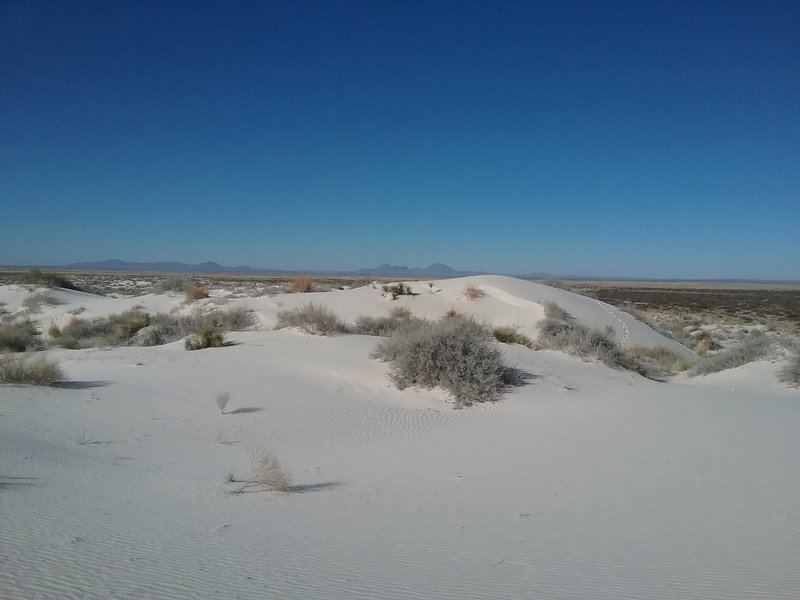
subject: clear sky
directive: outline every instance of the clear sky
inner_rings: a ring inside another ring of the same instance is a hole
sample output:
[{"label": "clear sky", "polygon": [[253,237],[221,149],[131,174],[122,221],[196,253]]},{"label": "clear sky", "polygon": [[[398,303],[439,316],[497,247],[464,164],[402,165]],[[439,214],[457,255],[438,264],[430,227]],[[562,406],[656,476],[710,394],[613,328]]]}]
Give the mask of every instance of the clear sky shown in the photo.
[{"label": "clear sky", "polygon": [[648,2],[358,1],[354,0],[249,2],[91,1],[68,2],[1,0],[0,5],[0,264],[52,264],[112,258],[134,261],[173,260],[294,269],[355,269],[386,262],[417,267],[440,261],[456,268],[497,272],[666,277],[739,277],[800,279],[800,2]]}]

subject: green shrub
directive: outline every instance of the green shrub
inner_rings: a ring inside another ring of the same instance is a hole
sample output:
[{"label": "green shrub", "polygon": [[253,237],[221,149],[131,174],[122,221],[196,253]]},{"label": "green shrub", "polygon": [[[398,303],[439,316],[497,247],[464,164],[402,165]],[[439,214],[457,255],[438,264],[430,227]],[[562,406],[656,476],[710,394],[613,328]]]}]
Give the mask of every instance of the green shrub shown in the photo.
[{"label": "green shrub", "polygon": [[152,318],[149,314],[136,309],[131,309],[124,312],[90,320],[74,317],[59,332],[56,327],[50,330],[51,336],[54,343],[59,346],[73,349],[94,347],[126,345],[137,332],[150,324]]},{"label": "green shrub", "polygon": [[534,344],[533,340],[523,334],[519,333],[516,328],[507,326],[501,326],[493,329],[494,338],[499,342],[509,344],[517,344],[526,346],[532,348]]},{"label": "green shrub", "polygon": [[346,328],[339,316],[326,308],[315,304],[310,303],[291,310],[278,312],[275,329],[280,329],[288,327],[296,327],[310,334],[317,335],[332,335],[336,333],[344,332]]},{"label": "green shrub", "polygon": [[35,356],[28,354],[14,355],[0,356],[0,383],[27,384],[49,386],[66,379],[65,375],[57,363],[42,356]]},{"label": "green shrub", "polygon": [[355,325],[351,331],[357,334],[387,337],[394,331],[399,328],[404,326],[409,319],[387,316],[380,317],[360,316],[355,320]]},{"label": "green shrub", "polygon": [[214,329],[207,329],[197,333],[193,333],[186,337],[185,344],[186,350],[196,350],[215,347],[221,347],[225,345],[225,339],[223,334]]},{"label": "green shrub", "polygon": [[412,291],[410,286],[406,284],[401,282],[396,284],[390,285],[383,285],[382,288],[383,292],[391,295],[392,300],[396,300],[399,296],[404,295],[413,295]]},{"label": "green shrub", "polygon": [[652,373],[660,372],[664,374],[682,372],[688,370],[691,366],[691,362],[681,357],[668,348],[663,346],[653,347],[647,347],[635,346],[628,349],[631,354],[649,367]]},{"label": "green shrub", "polygon": [[501,352],[489,342],[491,334],[488,329],[468,318],[454,318],[437,322],[426,321],[419,319],[406,320],[402,326],[394,330],[389,337],[378,345],[371,356],[389,362],[391,366],[390,377],[400,390],[410,386],[426,388],[440,387],[448,391],[454,399],[458,408],[476,403],[498,400],[507,382],[507,369],[503,363]]}]

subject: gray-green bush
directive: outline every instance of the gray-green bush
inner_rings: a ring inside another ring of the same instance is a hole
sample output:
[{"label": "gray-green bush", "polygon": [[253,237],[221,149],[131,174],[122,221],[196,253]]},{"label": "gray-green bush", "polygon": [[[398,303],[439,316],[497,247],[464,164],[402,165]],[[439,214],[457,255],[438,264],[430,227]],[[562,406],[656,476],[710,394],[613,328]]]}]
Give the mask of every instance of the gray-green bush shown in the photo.
[{"label": "gray-green bush", "polygon": [[313,303],[309,303],[291,310],[282,311],[278,313],[275,329],[280,329],[288,327],[295,327],[314,335],[331,335],[346,331],[346,326],[337,314],[322,306]]},{"label": "gray-green bush", "polygon": [[553,319],[565,321],[571,318],[570,317],[566,310],[556,303],[548,300],[544,304],[544,311],[546,319]]},{"label": "gray-green bush", "polygon": [[723,350],[705,355],[698,360],[688,373],[692,376],[705,375],[738,367],[751,362],[766,358],[772,350],[772,340],[764,333],[760,331],[753,331],[746,335],[735,345]]},{"label": "gray-green bush", "polygon": [[66,379],[64,372],[55,361],[50,360],[43,356],[36,356],[27,354],[19,354],[0,356],[0,382],[6,383],[50,386]]},{"label": "gray-green bush", "polygon": [[787,364],[779,371],[779,377],[781,381],[793,387],[800,387],[800,352],[798,352],[789,357]]},{"label": "gray-green bush", "polygon": [[545,349],[563,350],[570,354],[583,358],[594,358],[613,368],[627,369],[638,373],[646,377],[650,376],[650,371],[643,363],[622,348],[615,340],[613,336],[613,331],[608,328],[604,330],[586,327],[574,322],[567,322],[551,319],[545,319],[536,324],[539,329],[537,347]]},{"label": "gray-green bush", "polygon": [[29,271],[18,276],[17,280],[21,283],[27,284],[42,285],[50,287],[57,287],[66,289],[77,290],[81,289],[64,276],[54,273],[44,272],[37,268]]},{"label": "gray-green bush", "polygon": [[389,338],[380,343],[371,356],[391,363],[390,377],[400,390],[410,386],[417,386],[428,389],[440,387],[448,391],[454,399],[458,408],[476,403],[499,400],[507,381],[507,369],[503,363],[500,350],[491,344],[491,331],[469,318],[454,318],[436,322],[414,319],[404,320],[404,325],[393,330]]},{"label": "gray-green bush", "polygon": [[392,300],[396,300],[399,296],[404,295],[413,295],[413,293],[410,286],[404,283],[400,282],[400,283],[389,285],[383,285],[382,290],[386,293],[391,294]]},{"label": "gray-green bush", "polygon": [[26,318],[5,322],[0,322],[0,351],[22,352],[35,349],[38,345],[38,330],[35,324],[30,320]]}]

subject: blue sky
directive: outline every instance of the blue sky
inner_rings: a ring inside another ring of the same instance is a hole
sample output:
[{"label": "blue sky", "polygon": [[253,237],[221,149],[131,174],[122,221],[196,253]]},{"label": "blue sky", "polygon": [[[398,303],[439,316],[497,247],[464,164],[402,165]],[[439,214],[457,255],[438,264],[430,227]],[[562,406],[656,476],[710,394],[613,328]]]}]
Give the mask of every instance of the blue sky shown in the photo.
[{"label": "blue sky", "polygon": [[0,4],[0,264],[53,264],[98,259],[204,261],[292,269],[355,269],[384,262],[417,266],[441,261],[456,268],[511,273],[539,271],[596,276],[800,278],[800,2],[382,2],[378,1],[174,2],[49,2],[6,0]]}]

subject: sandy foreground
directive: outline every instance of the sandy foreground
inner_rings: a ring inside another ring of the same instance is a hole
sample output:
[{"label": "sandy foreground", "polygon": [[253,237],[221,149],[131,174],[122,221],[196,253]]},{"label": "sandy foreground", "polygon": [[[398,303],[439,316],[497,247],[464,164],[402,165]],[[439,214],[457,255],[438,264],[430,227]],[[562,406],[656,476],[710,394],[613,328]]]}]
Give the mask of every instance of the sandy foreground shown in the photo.
[{"label": "sandy foreground", "polygon": [[[257,311],[262,329],[230,334],[231,347],[187,352],[181,341],[160,347],[46,351],[67,371],[71,381],[58,389],[0,385],[0,597],[12,599],[235,599],[461,599],[797,599],[800,589],[800,394],[778,383],[775,363],[761,362],[711,376],[660,383],[554,352],[502,345],[507,363],[532,374],[527,385],[510,390],[501,402],[455,411],[443,391],[397,390],[389,383],[387,365],[368,357],[379,338],[355,335],[316,338],[294,330],[271,330],[277,312],[311,301],[330,307],[350,322],[360,315],[383,315],[394,306],[408,306],[417,316],[437,317],[452,307],[495,325],[515,325],[532,337],[545,300],[554,300],[585,325],[612,326],[621,342],[665,346],[692,355],[626,314],[589,298],[511,278],[486,276],[412,284],[417,295],[392,301],[372,286],[335,292],[227,300],[227,306],[245,305]],[[67,323],[72,307],[85,306],[84,318],[121,311],[138,304],[154,312],[181,306],[183,298],[169,294],[121,300],[58,290],[62,305],[44,308],[39,323]],[[225,480],[247,476],[251,450],[271,449],[295,477],[292,493],[234,493],[238,486]],[[15,310],[28,292],[18,286],[2,286],[0,300]],[[462,294],[468,281],[482,288],[488,296],[470,303]],[[229,414],[221,415],[213,399],[220,390],[230,394]]]}]

